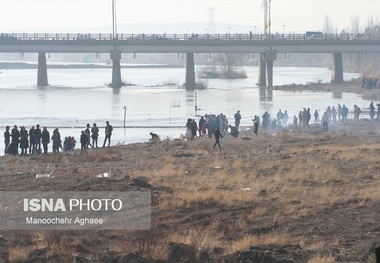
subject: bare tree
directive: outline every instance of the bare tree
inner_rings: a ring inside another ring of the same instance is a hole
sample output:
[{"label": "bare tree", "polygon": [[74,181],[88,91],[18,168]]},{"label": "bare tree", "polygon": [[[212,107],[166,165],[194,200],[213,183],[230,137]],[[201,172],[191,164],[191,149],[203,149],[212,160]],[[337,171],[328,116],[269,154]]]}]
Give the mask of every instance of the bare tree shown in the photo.
[{"label": "bare tree", "polygon": [[351,19],[351,33],[356,34],[360,32],[360,18],[361,17],[357,16]]},{"label": "bare tree", "polygon": [[368,30],[372,28],[374,28],[375,24],[375,19],[373,15],[371,15],[370,17],[369,15],[367,22],[367,26]]},{"label": "bare tree", "polygon": [[242,69],[242,65],[244,64],[246,59],[246,55],[245,54],[235,53],[223,53],[225,54],[220,54],[216,56],[215,63],[218,67],[220,72],[221,77],[230,79],[239,78],[246,78],[246,72]]},{"label": "bare tree", "polygon": [[324,23],[324,25],[323,29],[325,34],[333,34],[334,32],[333,26],[331,21],[329,17],[329,16],[326,15]]}]

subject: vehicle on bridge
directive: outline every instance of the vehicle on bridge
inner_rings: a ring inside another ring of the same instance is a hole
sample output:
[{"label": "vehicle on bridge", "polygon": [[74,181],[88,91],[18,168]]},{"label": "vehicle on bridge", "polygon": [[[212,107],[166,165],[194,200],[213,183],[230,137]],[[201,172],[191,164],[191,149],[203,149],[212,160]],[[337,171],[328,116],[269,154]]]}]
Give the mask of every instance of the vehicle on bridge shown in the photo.
[{"label": "vehicle on bridge", "polygon": [[149,39],[156,40],[171,40],[171,38],[167,38],[165,35],[163,36],[156,34],[152,34]]},{"label": "vehicle on bridge", "polygon": [[288,39],[284,36],[286,35],[275,33],[277,34],[273,34],[269,35],[267,34],[262,37],[262,40],[286,40]]},{"label": "vehicle on bridge", "polygon": [[327,40],[331,38],[326,34],[324,35],[325,34],[313,34],[309,36],[308,35],[307,40]]},{"label": "vehicle on bridge", "polygon": [[139,34],[137,35],[133,35],[127,38],[127,40],[148,40],[152,38],[148,35],[143,34]]},{"label": "vehicle on bridge", "polygon": [[362,34],[355,34],[353,35],[348,39],[353,40],[367,40],[371,39],[366,35]]},{"label": "vehicle on bridge", "polygon": [[212,34],[207,34],[201,35],[197,34],[193,34],[187,39],[192,40],[219,40],[221,39],[217,36]]},{"label": "vehicle on bridge", "polygon": [[323,36],[323,33],[319,31],[306,31],[306,38],[308,38],[312,36],[312,35],[319,36]]},{"label": "vehicle on bridge", "polygon": [[84,34],[79,34],[77,38],[75,39],[78,40],[95,40],[97,39],[90,36],[92,35],[88,34],[89,35]]},{"label": "vehicle on bridge", "polygon": [[11,40],[16,40],[17,38],[9,34],[5,33],[1,33],[0,36],[0,40],[6,39]]}]

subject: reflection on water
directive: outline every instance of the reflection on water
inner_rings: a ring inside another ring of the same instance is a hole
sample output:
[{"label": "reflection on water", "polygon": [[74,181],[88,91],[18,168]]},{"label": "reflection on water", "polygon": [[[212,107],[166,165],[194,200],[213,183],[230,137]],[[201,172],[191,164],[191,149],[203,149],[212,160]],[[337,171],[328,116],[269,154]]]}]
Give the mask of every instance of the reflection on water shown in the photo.
[{"label": "reflection on water", "polygon": [[342,92],[334,91],[332,93],[333,98],[337,99],[341,99],[343,95],[342,96]]},{"label": "reflection on water", "polygon": [[271,88],[261,87],[257,88],[259,89],[259,93],[260,101],[265,101],[270,102],[268,101],[273,101],[273,89]]},{"label": "reflection on water", "polygon": [[121,110],[122,107],[120,103],[121,103],[120,99],[122,98],[120,96],[121,88],[110,87],[108,88],[112,89],[112,103],[111,101],[113,111]]},{"label": "reflection on water", "polygon": [[122,88],[112,87],[109,88],[112,89],[112,93],[115,95],[119,95]]},{"label": "reflection on water", "polygon": [[186,91],[186,103],[190,104],[191,102],[193,105],[194,101],[195,93],[194,91]]}]

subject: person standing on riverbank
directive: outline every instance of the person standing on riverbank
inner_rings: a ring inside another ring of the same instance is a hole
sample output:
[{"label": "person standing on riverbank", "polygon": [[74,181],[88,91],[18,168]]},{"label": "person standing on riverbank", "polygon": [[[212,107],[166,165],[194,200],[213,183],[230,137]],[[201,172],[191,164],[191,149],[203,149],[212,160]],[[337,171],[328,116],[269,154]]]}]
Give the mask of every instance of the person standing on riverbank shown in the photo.
[{"label": "person standing on riverbank", "polygon": [[255,115],[254,116],[253,120],[252,118],[253,124],[253,130],[256,135],[258,135],[258,129],[260,125],[260,120],[259,116]]},{"label": "person standing on riverbank", "polygon": [[36,126],[36,130],[35,128],[34,132],[35,148],[37,153],[41,153],[41,139],[42,135],[41,131],[40,126],[38,123]]},{"label": "person standing on riverbank", "polygon": [[206,122],[206,121],[202,115],[198,123],[199,135],[199,137],[203,136],[202,131],[203,126]]},{"label": "person standing on riverbank", "polygon": [[338,104],[338,110],[337,110],[339,122],[341,120],[342,108],[340,104]]},{"label": "person standing on riverbank", "polygon": [[237,113],[236,112],[234,116],[235,122],[235,127],[238,129],[240,125],[241,116],[240,111],[240,110],[238,110]]},{"label": "person standing on riverbank", "polygon": [[96,124],[97,123],[93,123],[93,126],[91,130],[92,146],[98,148],[98,144],[99,130]]},{"label": "person standing on riverbank", "polygon": [[108,140],[108,147],[110,146],[110,142],[112,134],[113,129],[112,125],[109,124],[109,121],[106,121],[105,134],[105,139],[103,145],[104,148],[107,140]]},{"label": "person standing on riverbank", "polygon": [[344,124],[348,123],[347,122],[348,109],[344,104],[343,106],[341,111],[342,117],[342,123]]},{"label": "person standing on riverbank", "polygon": [[85,152],[88,147],[89,136],[87,135],[85,131],[82,130],[81,132],[80,141],[81,145],[81,149],[82,153],[84,150]]},{"label": "person standing on riverbank", "polygon": [[327,132],[328,130],[329,117],[326,112],[325,112],[321,119],[322,123],[323,132]]},{"label": "person standing on riverbank", "polygon": [[20,143],[21,155],[25,155],[27,154],[27,150],[29,147],[28,135],[28,131],[26,130],[24,126],[22,126],[20,132]]},{"label": "person standing on riverbank", "polygon": [[375,108],[373,102],[371,102],[370,105],[369,109],[370,107],[370,117],[372,121],[374,118],[375,112]]},{"label": "person standing on riverbank", "polygon": [[8,152],[7,151],[7,149],[10,143],[10,131],[9,133],[10,126],[6,126],[6,131],[4,133],[4,140],[5,146],[4,153]]},{"label": "person standing on riverbank", "polygon": [[314,115],[314,124],[318,123],[319,119],[319,114],[317,110],[315,110]]},{"label": "person standing on riverbank", "polygon": [[359,120],[360,113],[362,113],[362,110],[356,105],[354,105],[354,120],[357,121]]},{"label": "person standing on riverbank", "polygon": [[333,122],[336,123],[336,116],[337,112],[334,106],[332,106],[331,113]]},{"label": "person standing on riverbank", "polygon": [[293,120],[293,126],[295,130],[298,130],[299,126],[298,125],[298,120],[296,115],[294,115]]},{"label": "person standing on riverbank", "polygon": [[62,148],[61,143],[61,136],[59,132],[59,129],[57,128],[55,128],[53,132],[52,138],[51,138],[53,142],[53,146],[52,146],[54,154],[55,153],[59,153],[59,148]]},{"label": "person standing on riverbank", "polygon": [[35,153],[35,135],[34,137],[35,128],[33,125],[29,130],[29,154],[34,153]]},{"label": "person standing on riverbank", "polygon": [[50,134],[48,130],[47,131],[47,127],[44,127],[42,132],[41,135],[42,142],[45,155],[48,151],[48,145],[50,142]]},{"label": "person standing on riverbank", "polygon": [[18,150],[20,137],[20,133],[18,129],[17,125],[14,125],[14,127],[11,132],[11,136],[12,140],[11,143],[14,144],[13,147],[13,154],[17,155],[18,154]]}]

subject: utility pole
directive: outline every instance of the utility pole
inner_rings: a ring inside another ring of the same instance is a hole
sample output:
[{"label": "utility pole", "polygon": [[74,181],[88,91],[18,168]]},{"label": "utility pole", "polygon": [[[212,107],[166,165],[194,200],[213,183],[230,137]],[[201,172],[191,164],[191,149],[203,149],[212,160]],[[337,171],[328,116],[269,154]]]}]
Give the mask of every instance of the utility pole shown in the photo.
[{"label": "utility pole", "polygon": [[269,0],[269,9],[268,7],[269,13],[269,19],[268,23],[269,33],[269,39],[271,39],[271,0]]},{"label": "utility pole", "polygon": [[124,111],[124,128],[126,128],[126,116],[127,106],[125,106],[123,107]]},{"label": "utility pole", "polygon": [[261,9],[264,13],[264,35],[267,35],[268,23],[268,6],[267,1],[269,0],[263,0],[261,7]]},{"label": "utility pole", "polygon": [[112,36],[114,40],[115,38],[116,33],[117,35],[117,31],[116,14],[116,4],[115,0],[112,0]]}]

